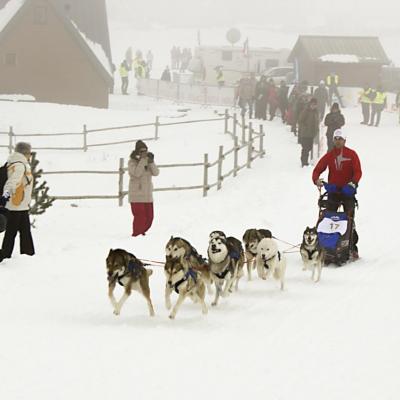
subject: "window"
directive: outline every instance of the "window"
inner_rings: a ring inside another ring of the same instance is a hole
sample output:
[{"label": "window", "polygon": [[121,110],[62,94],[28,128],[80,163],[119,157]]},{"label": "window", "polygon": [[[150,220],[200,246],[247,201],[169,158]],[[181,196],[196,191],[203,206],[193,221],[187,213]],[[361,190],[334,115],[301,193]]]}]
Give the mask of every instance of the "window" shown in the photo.
[{"label": "window", "polygon": [[7,53],[5,56],[5,65],[11,67],[16,66],[16,54],[14,53]]},{"label": "window", "polygon": [[233,52],[231,51],[222,51],[222,60],[225,61],[232,61],[233,57]]},{"label": "window", "polygon": [[34,24],[42,25],[47,23],[47,8],[44,6],[36,6],[34,10]]}]

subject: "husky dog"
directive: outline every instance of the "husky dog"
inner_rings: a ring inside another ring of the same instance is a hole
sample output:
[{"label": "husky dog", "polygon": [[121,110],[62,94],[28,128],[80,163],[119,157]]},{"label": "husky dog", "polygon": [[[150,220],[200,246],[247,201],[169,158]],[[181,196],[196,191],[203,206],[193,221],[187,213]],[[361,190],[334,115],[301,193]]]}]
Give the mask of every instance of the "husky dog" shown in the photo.
[{"label": "husky dog", "polygon": [[171,236],[170,240],[167,243],[165,249],[166,257],[166,261],[173,259],[179,259],[182,264],[184,264],[185,268],[187,269],[191,268],[202,273],[203,280],[207,287],[209,293],[213,292],[211,287],[212,281],[209,266],[207,262],[187,240],[177,237]]},{"label": "husky dog", "polygon": [[259,277],[266,280],[269,276],[273,276],[276,280],[280,281],[280,289],[284,291],[285,277],[286,265],[286,261],[282,253],[278,251],[278,248],[276,243],[273,239],[269,238],[263,238],[259,243],[257,247],[257,254],[256,258],[257,270]]},{"label": "husky dog", "polygon": [[[130,295],[132,290],[135,290],[143,294],[147,301],[150,316],[154,316],[154,310],[150,296],[149,277],[153,271],[145,268],[143,263],[132,254],[122,249],[110,249],[109,253],[106,259],[108,283],[108,295],[114,310],[114,315],[119,315],[122,307],[124,303]],[[124,288],[124,293],[118,302],[116,300],[113,293],[117,282]]]},{"label": "husky dog", "polygon": [[233,237],[227,237],[222,231],[215,231],[210,234],[209,239],[208,253],[210,269],[212,277],[215,283],[216,291],[215,298],[211,305],[216,306],[217,304],[220,296],[226,297],[232,290],[236,279],[235,289],[238,290],[238,285],[239,279],[243,276],[244,256],[243,248],[240,241]]},{"label": "husky dog", "polygon": [[257,246],[261,239],[266,238],[272,238],[272,234],[271,231],[264,229],[247,229],[243,236],[243,241],[245,245],[245,251],[247,266],[248,276],[248,280],[251,281],[251,273],[252,269],[255,269],[257,250]]},{"label": "husky dog", "polygon": [[192,267],[187,267],[187,263],[183,263],[180,258],[171,258],[171,257],[166,260],[164,270],[166,277],[165,300],[166,308],[171,310],[171,301],[170,297],[173,290],[179,295],[178,299],[169,316],[170,319],[174,319],[179,308],[188,295],[195,302],[200,302],[203,314],[207,314],[208,310],[205,301],[205,286],[201,272],[195,271]]},{"label": "husky dog", "polygon": [[324,263],[326,251],[320,246],[316,227],[311,228],[307,227],[303,234],[303,239],[302,243],[300,247],[300,251],[303,262],[303,270],[312,270],[312,274],[311,279],[315,282],[319,282],[321,275],[322,267]]}]

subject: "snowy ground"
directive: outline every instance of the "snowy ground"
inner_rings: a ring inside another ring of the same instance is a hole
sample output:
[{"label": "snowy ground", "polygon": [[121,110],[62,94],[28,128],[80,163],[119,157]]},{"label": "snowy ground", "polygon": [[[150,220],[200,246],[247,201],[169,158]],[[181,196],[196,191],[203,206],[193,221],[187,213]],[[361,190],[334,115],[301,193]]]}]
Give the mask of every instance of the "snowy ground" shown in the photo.
[{"label": "snowy ground", "polygon": [[[37,253],[34,257],[20,256],[16,247],[13,258],[0,264],[1,329],[0,362],[0,398],[6,400],[23,399],[115,399],[122,396],[140,399],[220,398],[336,400],[394,400],[399,398],[400,387],[397,375],[400,368],[398,290],[397,218],[395,211],[399,128],[395,114],[384,113],[381,128],[359,126],[359,109],[344,109],[348,146],[358,151],[365,172],[359,188],[360,208],[357,215],[362,260],[339,269],[325,268],[320,284],[313,284],[308,273],[302,272],[299,254],[288,254],[287,289],[281,293],[273,282],[241,280],[239,291],[202,316],[198,305],[185,302],[174,321],[169,320],[163,301],[164,278],[162,269],[154,266],[151,287],[156,316],[150,319],[144,299],[134,292],[118,317],[114,316],[107,297],[105,258],[110,248],[124,248],[145,259],[163,260],[165,243],[172,234],[186,238],[205,256],[209,231],[217,229],[240,238],[248,227],[270,228],[275,236],[293,244],[299,243],[304,227],[315,223],[317,216],[317,191],[311,182],[311,168],[300,169],[300,150],[293,135],[276,120],[265,124],[267,157],[255,162],[250,170],[243,170],[237,178],[225,180],[222,191],[211,190],[208,198],[202,198],[200,192],[162,192],[155,195],[155,222],[147,237],[130,238],[131,215],[128,205],[119,208],[114,200],[74,202],[79,207],[71,207],[69,202],[58,202],[38,220],[33,232]],[[12,124],[20,132],[77,130],[86,122],[90,127],[152,121],[157,114],[175,118],[181,114],[177,105],[140,98],[114,96],[112,110],[20,103],[2,103],[0,111],[0,132]],[[200,159],[205,151],[216,152],[218,144],[231,145],[229,137],[223,134],[221,121],[212,124],[161,131],[160,141],[148,143],[159,164]],[[116,167],[119,157],[127,157],[132,147],[125,145],[81,152],[41,151],[38,157],[44,169],[110,169]],[[53,194],[84,193],[116,193],[117,179],[102,178],[93,184],[90,177],[62,178],[48,180]],[[214,117],[214,110],[192,106],[187,118]],[[175,178],[166,172],[154,180],[155,186],[167,185]],[[111,139],[113,134],[105,134],[101,139]],[[280,243],[282,251],[290,246]],[[8,153],[0,151],[3,160]]]}]

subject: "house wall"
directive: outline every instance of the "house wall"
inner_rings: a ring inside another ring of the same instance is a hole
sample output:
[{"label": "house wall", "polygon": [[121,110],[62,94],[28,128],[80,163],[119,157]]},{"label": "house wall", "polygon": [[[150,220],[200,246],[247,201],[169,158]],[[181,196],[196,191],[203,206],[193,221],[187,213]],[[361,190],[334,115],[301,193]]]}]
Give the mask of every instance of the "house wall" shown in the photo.
[{"label": "house wall", "polygon": [[[71,33],[45,0],[36,0],[27,4],[2,33],[0,39],[0,92],[10,94],[28,94],[34,96],[37,101],[100,107],[104,108],[108,107],[108,84],[96,67],[95,63],[81,47]],[[35,23],[35,15],[38,11],[37,6],[46,9],[44,23]],[[15,54],[16,65],[7,65],[6,60],[10,61],[13,57],[9,54]]]}]

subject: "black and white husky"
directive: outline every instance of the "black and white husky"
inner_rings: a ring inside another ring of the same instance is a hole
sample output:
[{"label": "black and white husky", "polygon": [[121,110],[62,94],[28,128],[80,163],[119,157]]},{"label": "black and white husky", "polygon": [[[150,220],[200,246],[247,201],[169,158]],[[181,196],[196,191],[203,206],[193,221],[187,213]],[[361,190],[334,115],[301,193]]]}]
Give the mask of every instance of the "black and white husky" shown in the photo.
[{"label": "black and white husky", "polygon": [[214,301],[212,303],[213,307],[217,305],[220,296],[225,297],[233,291],[233,286],[237,291],[239,279],[243,276],[244,256],[244,251],[240,241],[233,237],[227,237],[222,231],[213,231],[209,237],[208,256],[211,275],[215,284],[216,290]]},{"label": "black and white husky", "polygon": [[322,267],[324,263],[325,255],[325,250],[320,246],[316,227],[311,228],[307,227],[303,234],[303,238],[302,243],[300,249],[301,256],[303,261],[303,270],[311,270],[312,274],[311,279],[315,282],[319,282],[321,275]]}]

